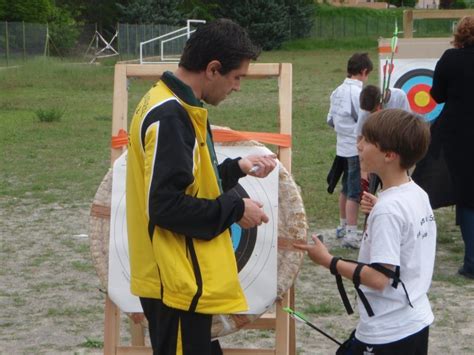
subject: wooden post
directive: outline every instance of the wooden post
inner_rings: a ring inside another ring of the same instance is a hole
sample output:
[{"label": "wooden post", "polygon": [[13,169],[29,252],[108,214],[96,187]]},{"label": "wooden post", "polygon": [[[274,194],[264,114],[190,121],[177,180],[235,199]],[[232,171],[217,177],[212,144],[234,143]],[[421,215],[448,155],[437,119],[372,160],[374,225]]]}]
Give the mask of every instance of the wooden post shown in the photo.
[{"label": "wooden post", "polygon": [[112,302],[108,296],[106,296],[105,304],[104,321],[104,354],[107,355],[116,353],[116,348],[119,343],[120,339],[120,312],[117,306]]},{"label": "wooden post", "polygon": [[[112,123],[112,136],[116,136],[121,128],[127,131],[128,122],[127,118],[128,104],[128,90],[127,85],[126,64],[116,64],[115,68],[114,81],[113,106]],[[111,165],[119,157],[125,148],[111,148]]]},{"label": "wooden post", "polygon": [[[225,355],[262,355],[266,354],[281,355],[294,355],[296,351],[295,328],[294,320],[281,308],[294,306],[294,288],[291,286],[284,298],[276,303],[276,315],[263,315],[260,319],[245,328],[275,329],[275,349],[224,349]],[[115,67],[112,124],[112,136],[117,135],[120,129],[127,130],[128,124],[127,114],[128,108],[128,95],[127,82],[128,78],[133,77],[152,79],[159,79],[163,72],[168,70],[173,71],[177,68],[177,64],[150,64],[146,65],[117,63]],[[278,96],[279,108],[279,119],[280,133],[291,135],[292,127],[292,63],[270,63],[268,64],[251,64],[246,78],[255,78],[278,77],[279,92]],[[151,354],[151,349],[144,346],[144,332],[141,324],[131,324],[132,346],[120,346],[120,312],[118,307],[106,296],[105,309],[104,332],[104,354]],[[288,171],[291,172],[291,148],[280,148],[279,153],[279,159]],[[111,148],[111,165],[119,157],[123,150],[122,148]]]},{"label": "wooden post", "polygon": [[403,15],[403,24],[404,38],[412,38],[413,36],[413,10],[404,10]]}]

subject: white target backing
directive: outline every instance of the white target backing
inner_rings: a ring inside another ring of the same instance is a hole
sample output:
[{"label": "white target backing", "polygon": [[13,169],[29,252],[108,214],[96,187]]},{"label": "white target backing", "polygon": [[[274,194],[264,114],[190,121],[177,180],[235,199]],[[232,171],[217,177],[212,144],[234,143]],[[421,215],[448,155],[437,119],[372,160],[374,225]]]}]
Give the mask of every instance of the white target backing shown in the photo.
[{"label": "white target backing", "polygon": [[[246,230],[235,224],[231,228],[234,248],[238,265],[240,281],[249,305],[249,314],[260,314],[273,304],[277,293],[277,236],[278,214],[278,170],[277,168],[263,180],[248,176],[239,180],[239,184],[233,192],[242,197],[248,197],[263,203],[265,213],[269,216],[270,222],[257,228]],[[130,272],[128,246],[126,216],[125,186],[126,166],[126,152],[115,161],[113,169],[112,199],[111,204],[109,252],[108,292],[109,297],[123,312],[143,312],[138,298],[130,294]],[[252,154],[271,154],[267,148],[255,146],[216,146],[217,157],[220,162],[229,157],[245,156]]]}]

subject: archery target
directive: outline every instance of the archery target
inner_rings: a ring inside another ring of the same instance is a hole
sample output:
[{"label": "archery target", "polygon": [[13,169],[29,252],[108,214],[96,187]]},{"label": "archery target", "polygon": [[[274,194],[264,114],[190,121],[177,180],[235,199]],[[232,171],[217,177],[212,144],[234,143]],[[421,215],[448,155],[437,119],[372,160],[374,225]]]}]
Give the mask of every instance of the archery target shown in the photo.
[{"label": "archery target", "polygon": [[[276,293],[277,234],[278,208],[278,168],[274,170],[266,179],[260,179],[249,176],[240,180],[233,192],[241,197],[249,197],[264,204],[263,209],[269,218],[270,222],[249,230],[243,229],[235,223],[231,228],[233,243],[239,271],[239,278],[250,306],[252,308],[253,299],[260,299],[264,297],[268,299],[275,299],[269,296]],[[219,163],[228,158],[256,154],[271,154],[272,152],[265,147],[249,146],[224,146],[216,145],[216,153]],[[263,296],[267,293],[268,297]]]},{"label": "archery target", "polygon": [[[236,222],[231,227],[231,234],[233,247],[237,263],[238,271],[239,272],[243,269],[249,260],[255,247],[256,240],[257,234],[257,228],[245,229],[241,228]],[[229,192],[238,197],[243,198],[250,198],[250,197],[242,186],[239,184]]]},{"label": "archery target", "polygon": [[[278,192],[278,167],[263,180],[248,176],[239,180],[239,184],[230,192],[242,198],[251,198],[264,203],[264,210],[271,221],[267,224],[249,229],[243,229],[237,223],[231,226],[232,242],[236,258],[240,281],[249,305],[248,314],[261,314],[274,302],[277,292],[277,279],[276,275],[277,255]],[[113,175],[110,226],[108,283],[108,293],[110,298],[123,312],[143,312],[138,298],[130,293],[130,271],[126,216],[125,182],[126,170],[126,152],[114,162]],[[216,152],[219,162],[229,157],[245,156],[252,154],[271,154],[269,150],[263,147],[221,146],[216,145]]]},{"label": "archery target", "polygon": [[[439,104],[431,97],[430,90],[432,86],[434,69],[438,59],[429,58],[427,59],[402,59],[394,60],[394,65],[391,80],[393,87],[403,90],[406,94],[412,111],[420,115],[424,116],[427,121],[433,121],[438,117],[442,110],[444,104]],[[383,82],[383,74],[380,81]],[[383,61],[381,61],[381,66],[383,65]]]}]

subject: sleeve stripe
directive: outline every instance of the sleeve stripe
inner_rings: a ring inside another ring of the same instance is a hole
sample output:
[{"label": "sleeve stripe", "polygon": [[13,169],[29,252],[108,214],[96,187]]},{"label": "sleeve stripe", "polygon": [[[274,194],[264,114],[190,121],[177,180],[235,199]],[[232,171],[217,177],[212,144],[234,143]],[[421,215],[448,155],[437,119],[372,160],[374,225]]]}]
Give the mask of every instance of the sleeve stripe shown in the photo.
[{"label": "sleeve stripe", "polygon": [[[142,135],[141,132],[143,132],[143,126],[145,122],[147,117],[150,113],[151,112],[158,107],[170,101],[176,101],[181,104],[177,98],[176,97],[172,97],[158,103],[150,108],[145,114],[142,119],[140,125],[140,131],[139,129],[141,140],[142,138],[141,145],[143,154],[145,152],[144,150],[145,142],[143,141],[143,137],[146,135]],[[147,132],[149,127],[146,128]]]},{"label": "sleeve stripe", "polygon": [[159,141],[158,141],[160,126],[160,121],[158,121],[153,123],[147,128],[147,132],[152,129],[156,126],[155,133],[155,148],[152,161],[149,182],[147,197],[146,204],[147,202],[146,211],[148,220],[150,220],[149,202],[150,198],[150,193],[151,187],[153,180],[154,169],[156,156],[157,155],[158,145]]}]

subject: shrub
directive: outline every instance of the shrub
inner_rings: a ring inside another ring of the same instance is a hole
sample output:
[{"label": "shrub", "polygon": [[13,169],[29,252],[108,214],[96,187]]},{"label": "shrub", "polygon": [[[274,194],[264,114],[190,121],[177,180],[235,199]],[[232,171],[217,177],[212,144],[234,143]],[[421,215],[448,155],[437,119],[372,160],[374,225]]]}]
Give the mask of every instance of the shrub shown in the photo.
[{"label": "shrub", "polygon": [[60,121],[64,113],[64,111],[59,109],[54,108],[52,109],[39,109],[35,111],[35,113],[40,122],[56,122]]}]

